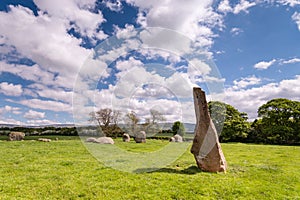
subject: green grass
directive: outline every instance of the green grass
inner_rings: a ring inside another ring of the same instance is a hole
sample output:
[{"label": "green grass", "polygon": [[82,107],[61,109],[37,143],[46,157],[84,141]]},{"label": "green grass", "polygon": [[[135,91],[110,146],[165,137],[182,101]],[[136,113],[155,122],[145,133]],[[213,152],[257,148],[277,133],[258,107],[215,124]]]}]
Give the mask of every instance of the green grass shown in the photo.
[{"label": "green grass", "polygon": [[[228,173],[208,173],[202,172],[196,167],[194,158],[188,149],[182,156],[173,163],[157,171],[145,173],[130,173],[112,169],[98,162],[96,158],[90,154],[87,149],[77,137],[58,138],[59,140],[46,143],[29,140],[18,142],[9,142],[0,140],[0,199],[125,199],[235,199],[300,199],[300,147],[242,144],[221,144],[228,163]],[[116,139],[116,146],[131,152],[143,152],[158,151],[161,146],[167,146],[166,141],[154,140],[148,140],[146,144],[122,143],[120,139]]]}]

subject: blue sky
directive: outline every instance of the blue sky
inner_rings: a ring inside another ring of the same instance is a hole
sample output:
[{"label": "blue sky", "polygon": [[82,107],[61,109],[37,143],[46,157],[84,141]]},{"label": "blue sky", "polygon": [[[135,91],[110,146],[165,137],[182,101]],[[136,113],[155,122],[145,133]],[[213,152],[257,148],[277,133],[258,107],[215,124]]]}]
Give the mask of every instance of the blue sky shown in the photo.
[{"label": "blue sky", "polygon": [[143,119],[149,117],[149,109],[158,109],[167,117],[168,121],[179,120],[193,123],[194,113],[191,97],[192,87],[197,85],[206,90],[209,100],[221,100],[248,114],[251,120],[255,119],[257,110],[259,106],[274,98],[285,98],[300,101],[300,0],[224,0],[214,1],[210,0],[200,1],[193,0],[185,2],[178,0],[171,1],[163,0],[157,1],[137,0],[115,1],[76,0],[58,1],[35,0],[31,1],[3,0],[0,5],[0,124],[38,125],[68,123],[78,123],[88,117],[88,112],[101,108],[109,107],[127,112],[134,110]]}]

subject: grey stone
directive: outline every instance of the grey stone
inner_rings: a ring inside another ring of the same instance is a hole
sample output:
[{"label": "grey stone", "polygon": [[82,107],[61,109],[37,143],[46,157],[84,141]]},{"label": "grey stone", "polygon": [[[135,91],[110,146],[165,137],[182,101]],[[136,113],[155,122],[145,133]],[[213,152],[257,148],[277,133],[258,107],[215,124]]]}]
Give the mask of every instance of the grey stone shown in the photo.
[{"label": "grey stone", "polygon": [[38,138],[38,141],[45,142],[51,142],[51,139],[43,138]]},{"label": "grey stone", "polygon": [[10,132],[9,136],[9,140],[12,141],[20,141],[24,139],[25,135],[25,133],[21,132]]},{"label": "grey stone", "polygon": [[105,144],[114,144],[114,140],[110,137],[100,137],[98,138],[96,143]]},{"label": "grey stone", "polygon": [[204,91],[199,88],[194,88],[193,90],[195,111],[196,113],[196,121],[197,119],[193,143],[191,150],[191,152],[194,156],[197,164],[200,169],[204,171],[213,172],[226,172],[227,164],[218,139],[218,135],[214,125],[211,119],[209,114],[208,107]]},{"label": "grey stone", "polygon": [[125,142],[130,142],[130,138],[129,134],[124,133],[122,137],[124,143]]},{"label": "grey stone", "polygon": [[140,132],[136,134],[135,138],[135,142],[138,143],[145,143],[146,141],[146,135],[145,131],[140,131]]}]

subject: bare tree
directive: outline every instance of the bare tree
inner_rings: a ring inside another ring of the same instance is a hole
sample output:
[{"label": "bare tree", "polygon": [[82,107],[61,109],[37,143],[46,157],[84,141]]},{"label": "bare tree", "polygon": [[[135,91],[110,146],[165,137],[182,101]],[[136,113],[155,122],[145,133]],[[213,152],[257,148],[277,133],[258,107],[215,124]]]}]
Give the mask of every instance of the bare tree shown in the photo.
[{"label": "bare tree", "polygon": [[166,119],[161,112],[158,111],[154,109],[150,109],[151,121],[152,124],[157,124],[158,122],[165,121]]},{"label": "bare tree", "polygon": [[[105,109],[101,109],[95,112],[92,112],[88,115],[90,115],[90,117],[89,121],[93,121],[97,123],[102,130],[105,136],[106,135],[111,133],[109,132],[113,132],[118,126],[118,122],[121,114],[122,113],[118,110],[113,111],[112,109],[108,108],[103,108]],[[113,125],[113,127],[111,130],[108,126]]]},{"label": "bare tree", "polygon": [[158,111],[154,109],[150,109],[150,118],[146,119],[145,130],[146,131],[148,135],[156,135],[161,129],[159,122],[165,121],[166,119],[161,112]]},{"label": "bare tree", "polygon": [[126,114],[127,121],[129,126],[130,126],[131,132],[134,136],[136,133],[137,128],[137,124],[138,124],[140,120],[137,115],[134,111],[130,111],[132,112]]}]

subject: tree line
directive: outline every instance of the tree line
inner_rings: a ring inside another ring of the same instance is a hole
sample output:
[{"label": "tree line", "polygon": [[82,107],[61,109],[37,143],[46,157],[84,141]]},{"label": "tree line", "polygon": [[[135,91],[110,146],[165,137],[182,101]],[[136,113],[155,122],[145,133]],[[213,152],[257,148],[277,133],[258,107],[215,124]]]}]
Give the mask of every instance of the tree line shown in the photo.
[{"label": "tree line", "polygon": [[282,98],[277,98],[267,102],[259,107],[257,112],[258,114],[258,118],[252,122],[248,122],[248,118],[247,113],[240,112],[232,106],[218,101],[209,102],[209,108],[212,119],[220,136],[220,142],[246,142],[253,143],[276,144],[300,144],[300,102]]},{"label": "tree line", "polygon": [[[211,117],[215,125],[217,131],[220,136],[219,138],[221,142],[242,142],[253,143],[276,144],[300,144],[300,102],[282,98],[278,98],[269,101],[259,107],[257,112],[258,118],[252,122],[249,122],[247,113],[241,112],[229,104],[217,101],[212,101],[208,104]],[[184,135],[185,131],[184,124],[177,120],[169,130],[161,130],[159,124],[167,119],[157,110],[151,109],[149,114],[150,118],[142,119],[133,111],[125,114],[108,108],[104,108],[90,114],[90,121],[95,121],[98,127],[90,127],[95,133],[99,132],[98,128],[103,135],[113,137],[119,137],[125,132],[129,133],[134,136],[138,132],[142,130],[146,132],[148,137],[160,133],[177,134]],[[17,127],[12,128],[4,127],[0,127],[0,135],[8,135],[10,131],[19,131],[23,132],[27,135],[78,135],[78,128],[74,127],[47,127],[39,128]]]}]

